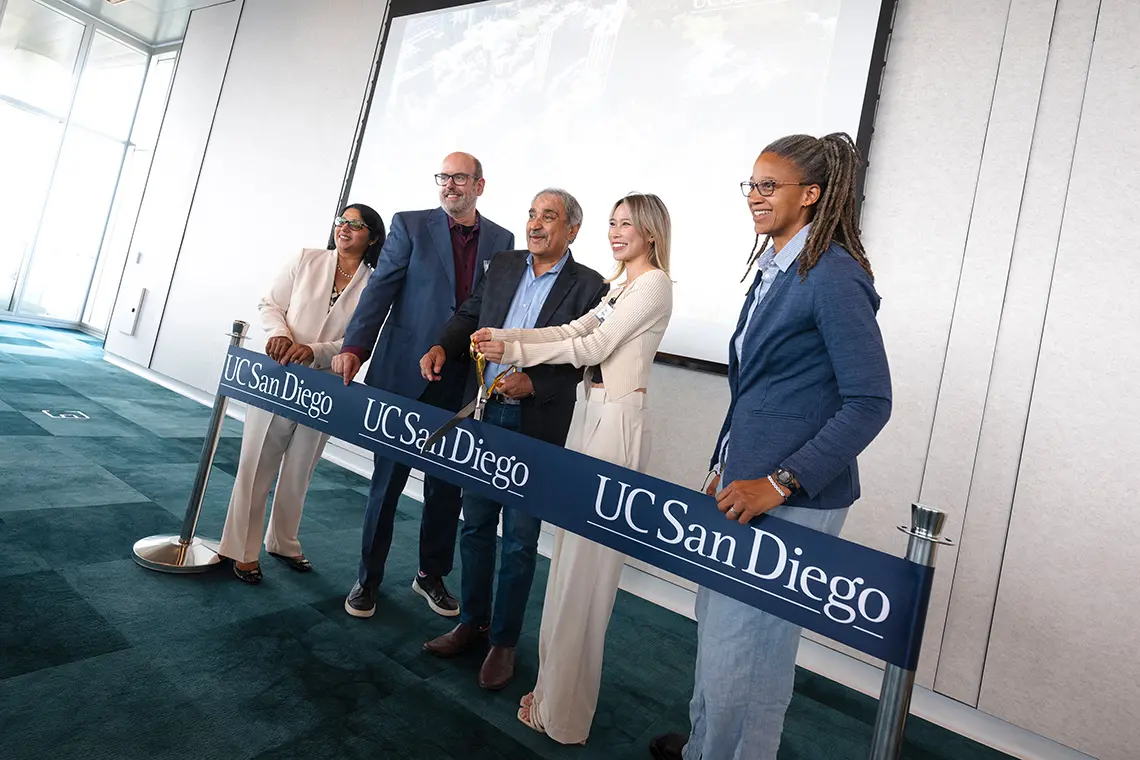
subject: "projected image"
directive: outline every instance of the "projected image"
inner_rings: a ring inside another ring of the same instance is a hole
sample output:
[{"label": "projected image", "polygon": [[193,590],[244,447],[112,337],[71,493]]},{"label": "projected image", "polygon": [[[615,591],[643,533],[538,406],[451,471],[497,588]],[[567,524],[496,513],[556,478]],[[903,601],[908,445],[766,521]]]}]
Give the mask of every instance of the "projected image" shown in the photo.
[{"label": "projected image", "polygon": [[739,282],[755,237],[739,186],[763,145],[788,132],[857,131],[879,8],[879,0],[677,0],[606,0],[550,1],[518,0],[478,4],[393,19],[352,191],[353,200],[374,204],[388,218],[395,211],[439,205],[431,178],[443,156],[454,149],[472,152],[483,161],[488,184],[479,211],[515,232],[520,241],[532,196],[546,186],[564,187],[581,201],[587,218],[572,251],[578,260],[607,275],[614,269],[605,236],[612,202],[629,191],[656,192],[671,208],[674,230],[672,274],[676,282],[673,318],[661,351],[723,363],[746,286]]}]

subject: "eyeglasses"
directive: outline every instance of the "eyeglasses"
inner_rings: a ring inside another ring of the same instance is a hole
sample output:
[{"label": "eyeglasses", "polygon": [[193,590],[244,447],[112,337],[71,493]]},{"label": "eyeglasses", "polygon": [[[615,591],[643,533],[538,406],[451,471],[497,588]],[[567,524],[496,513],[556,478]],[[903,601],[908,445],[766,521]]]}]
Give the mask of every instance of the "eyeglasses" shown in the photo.
[{"label": "eyeglasses", "polygon": [[438,185],[446,186],[449,180],[458,186],[463,186],[473,179],[479,179],[472,175],[464,173],[452,174],[446,174],[442,173],[433,175]]},{"label": "eyeglasses", "polygon": [[780,182],[772,180],[763,180],[757,183],[746,181],[740,183],[741,192],[747,198],[754,188],[762,196],[767,197],[772,196],[778,187],[787,186],[808,186],[816,183],[804,183]]},{"label": "eyeglasses", "polygon": [[362,229],[369,228],[367,224],[360,220],[353,219],[349,219],[339,216],[334,219],[334,226],[338,227],[347,224],[352,231],[359,231]]}]

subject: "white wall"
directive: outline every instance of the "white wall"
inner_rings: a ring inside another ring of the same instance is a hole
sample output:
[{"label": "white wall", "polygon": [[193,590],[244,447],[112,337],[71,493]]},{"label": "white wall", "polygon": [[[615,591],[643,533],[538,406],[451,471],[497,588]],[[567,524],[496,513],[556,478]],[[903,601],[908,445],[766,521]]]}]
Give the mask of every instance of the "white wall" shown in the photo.
[{"label": "white wall", "polygon": [[382,4],[360,0],[314,3],[303,0],[246,0],[201,173],[151,368],[194,386],[211,391],[215,390],[232,318],[242,318],[251,324],[249,345],[264,346],[265,336],[257,319],[256,302],[282,263],[302,247],[324,247],[330,232],[385,8]]},{"label": "white wall", "polygon": [[[1069,177],[1043,177],[1042,190],[1051,190],[1053,228],[1060,224],[1060,238],[1051,244],[1055,259],[1041,262],[1052,274],[1022,453],[981,692],[981,708],[1035,730],[1044,730],[1101,758],[1136,758],[1140,741],[1140,660],[1134,647],[1140,622],[1140,591],[1135,581],[1140,560],[1135,517],[1140,496],[1140,437],[1134,424],[1140,415],[1135,376],[1140,360],[1140,318],[1135,291],[1140,279],[1140,261],[1134,253],[1136,209],[1140,196],[1140,150],[1134,136],[1140,117],[1140,5],[1133,0],[1101,1],[1084,94]],[[1092,2],[1071,4],[1086,11],[1083,37],[1095,18]]]},{"label": "white wall", "polygon": [[[141,365],[149,366],[195,193],[242,7],[240,0],[192,11],[182,46],[161,128],[105,345],[107,351]],[[124,313],[138,303],[137,295],[142,288],[147,291],[132,335],[121,332],[118,326],[130,318]]]},{"label": "white wall", "polygon": [[[1140,660],[1127,649],[1137,627],[1140,592],[1129,582],[1138,557],[1128,517],[1140,489],[1140,436],[1125,430],[1137,412],[1128,371],[1138,365],[1137,316],[1129,286],[1137,280],[1128,216],[1140,200],[1136,148],[1128,141],[1140,114],[1140,6],[1130,0],[900,0],[872,143],[863,226],[883,305],[880,318],[892,364],[896,403],[891,424],[862,459],[865,495],[848,520],[845,537],[899,554],[906,541],[895,529],[916,499],[947,510],[956,549],[941,552],[919,681],[941,693],[1103,759],[1127,758],[1140,743],[1140,725],[1133,718],[1140,696]],[[134,343],[111,335],[107,348],[143,364],[154,344],[153,369],[206,391],[214,390],[227,326],[234,316],[253,320],[257,298],[280,258],[326,238],[383,13],[374,3],[246,0],[160,331],[150,320]],[[701,480],[728,396],[724,378],[661,366],[653,374],[653,474],[695,486]],[[195,56],[189,38],[180,72]]]}]

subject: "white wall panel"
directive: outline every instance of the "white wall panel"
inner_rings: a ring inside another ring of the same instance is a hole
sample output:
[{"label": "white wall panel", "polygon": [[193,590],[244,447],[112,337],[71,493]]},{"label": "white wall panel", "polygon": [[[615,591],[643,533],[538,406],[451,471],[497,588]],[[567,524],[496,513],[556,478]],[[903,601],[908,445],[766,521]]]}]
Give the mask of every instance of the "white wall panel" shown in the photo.
[{"label": "white wall panel", "polygon": [[[129,253],[105,347],[107,351],[144,366],[149,366],[202,164],[243,1],[235,1],[193,11],[179,57]],[[140,288],[148,290],[132,336],[119,331],[120,309],[129,309]]]},{"label": "white wall panel", "polygon": [[[1013,498],[1061,222],[1058,198],[1068,185],[1099,0],[1059,0],[1023,194],[1015,194],[1010,200],[1020,202],[1020,213],[1011,216],[1017,226],[994,355],[972,476],[965,462],[969,494],[935,686],[938,691],[972,705],[977,704]],[[964,483],[960,480],[949,487],[960,490]]]},{"label": "white wall panel", "polygon": [[215,391],[232,318],[251,322],[250,345],[259,348],[265,341],[257,322],[256,302],[284,261],[303,247],[322,247],[327,242],[385,11],[385,3],[354,0],[314,3],[301,0],[246,0],[159,337],[151,368],[209,393]]},{"label": "white wall panel", "polygon": [[1064,218],[990,643],[979,707],[1105,760],[1133,759],[1140,744],[1140,723],[1136,719],[1140,661],[1134,645],[1140,625],[1140,588],[1135,583],[1140,557],[1135,520],[1140,493],[1140,437],[1135,426],[1140,414],[1135,375],[1140,362],[1140,311],[1137,307],[1136,283],[1140,282],[1140,258],[1135,255],[1135,216],[1140,194],[1140,145],[1133,136],[1140,119],[1140,93],[1136,73],[1140,68],[1140,5],[1132,0],[1104,0],[1101,5],[1068,194],[1056,187]]},{"label": "white wall panel", "polygon": [[[842,536],[899,555],[905,548],[905,539],[894,528],[909,519],[909,506],[919,495],[961,270],[1004,37],[1009,3],[979,0],[949,4],[900,0],[884,77],[869,163],[863,221],[864,241],[883,300],[879,316],[891,365],[894,399],[891,422],[860,460],[863,498],[851,511]],[[950,573],[936,574],[936,599],[930,611],[929,631],[941,628]],[[927,634],[919,682],[931,685],[940,637]],[[953,561],[953,551],[942,551],[938,559],[942,566]],[[947,522],[952,534],[961,527],[959,513]]]},{"label": "white wall panel", "polygon": [[[966,515],[968,488],[975,459],[1006,288],[1007,278],[1045,67],[1056,0],[1012,0],[1006,20],[999,65],[988,116],[983,153],[974,192],[968,197],[963,187],[960,203],[969,204],[970,220],[957,286],[953,319],[940,380],[936,412],[918,500],[948,512],[949,535],[958,540]],[[926,634],[928,652],[943,645],[943,626],[957,559],[957,551],[942,551]],[[922,670],[923,683],[929,683],[935,662],[928,656]],[[972,506],[976,511],[1002,507],[985,500]]]}]

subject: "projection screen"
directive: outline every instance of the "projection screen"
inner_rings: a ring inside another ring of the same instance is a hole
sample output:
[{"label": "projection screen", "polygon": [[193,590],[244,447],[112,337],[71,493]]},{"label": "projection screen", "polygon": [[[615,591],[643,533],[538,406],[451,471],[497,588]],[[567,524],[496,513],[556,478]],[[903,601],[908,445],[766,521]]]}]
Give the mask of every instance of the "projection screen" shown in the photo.
[{"label": "projection screen", "polygon": [[475,154],[483,162],[487,188],[478,205],[481,213],[512,230],[521,249],[528,209],[535,192],[549,186],[565,188],[580,200],[586,217],[572,252],[576,259],[608,276],[614,268],[606,237],[610,210],[615,201],[630,191],[657,193],[669,207],[673,222],[672,275],[675,282],[673,315],[660,352],[694,361],[699,366],[723,368],[747,285],[740,283],[755,236],[739,183],[750,176],[752,163],[764,145],[783,134],[846,131],[866,150],[887,36],[891,0],[509,0],[505,2],[449,3],[393,0],[389,20],[344,197],[374,206],[388,221],[396,211],[438,206],[438,191],[432,178],[445,154],[458,149]]}]

